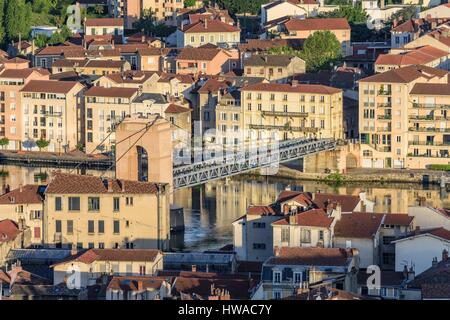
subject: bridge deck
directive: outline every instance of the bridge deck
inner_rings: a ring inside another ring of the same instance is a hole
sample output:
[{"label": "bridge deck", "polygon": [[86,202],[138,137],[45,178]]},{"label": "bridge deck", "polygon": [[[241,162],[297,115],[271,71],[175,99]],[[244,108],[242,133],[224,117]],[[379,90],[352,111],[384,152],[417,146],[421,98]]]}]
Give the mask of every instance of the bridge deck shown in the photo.
[{"label": "bridge deck", "polygon": [[273,144],[267,147],[266,152],[259,152],[255,149],[251,149],[245,152],[237,152],[219,159],[212,159],[183,166],[175,167],[173,173],[174,189],[178,189],[202,184],[208,181],[224,178],[240,174],[257,169],[277,166],[278,164],[298,159],[320,152],[334,150],[336,147],[337,141],[330,139],[320,139],[316,140],[308,139],[296,139]]}]

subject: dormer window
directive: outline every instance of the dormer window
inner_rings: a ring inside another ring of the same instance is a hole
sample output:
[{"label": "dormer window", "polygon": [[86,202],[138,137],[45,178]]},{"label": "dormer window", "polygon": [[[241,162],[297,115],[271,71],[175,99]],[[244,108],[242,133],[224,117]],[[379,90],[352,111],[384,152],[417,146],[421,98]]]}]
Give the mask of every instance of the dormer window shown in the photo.
[{"label": "dormer window", "polygon": [[274,271],[273,274],[273,283],[281,283],[282,276],[282,272],[280,271]]}]

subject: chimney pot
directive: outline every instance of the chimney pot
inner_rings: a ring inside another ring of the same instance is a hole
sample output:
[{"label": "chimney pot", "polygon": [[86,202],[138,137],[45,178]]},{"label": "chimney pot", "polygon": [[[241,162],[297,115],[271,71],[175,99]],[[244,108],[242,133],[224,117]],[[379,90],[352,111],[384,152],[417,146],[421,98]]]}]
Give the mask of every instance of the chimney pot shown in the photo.
[{"label": "chimney pot", "polygon": [[442,251],[442,261],[448,261],[448,256],[449,252],[445,249]]},{"label": "chimney pot", "polygon": [[197,272],[197,268],[196,265],[192,265],[191,268],[192,272]]}]

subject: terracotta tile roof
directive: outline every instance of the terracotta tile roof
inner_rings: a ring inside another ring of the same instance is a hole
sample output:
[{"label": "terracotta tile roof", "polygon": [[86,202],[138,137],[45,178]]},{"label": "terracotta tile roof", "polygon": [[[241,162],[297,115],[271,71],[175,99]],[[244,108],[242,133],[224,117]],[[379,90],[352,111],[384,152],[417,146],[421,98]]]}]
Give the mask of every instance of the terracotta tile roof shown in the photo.
[{"label": "terracotta tile roof", "polygon": [[71,81],[64,81],[42,80],[31,80],[22,88],[21,92],[52,93],[66,94],[70,92],[73,88],[80,84],[79,82]]},{"label": "terracotta tile roof", "polygon": [[159,56],[163,55],[163,50],[159,48],[151,47],[147,47],[149,48],[138,48],[137,52],[142,56]]},{"label": "terracotta tile roof", "polygon": [[275,92],[298,93],[324,94],[334,94],[342,92],[342,90],[335,88],[322,85],[303,84],[293,85],[289,84],[273,83],[259,83],[257,84],[249,85],[242,88],[242,91],[256,91]]},{"label": "terracotta tile roof", "polygon": [[394,214],[390,213],[392,214],[386,214],[384,219],[383,224],[391,225],[410,226],[414,219],[414,216],[410,216],[407,214]]},{"label": "terracotta tile roof", "polygon": [[447,76],[448,72],[443,70],[429,67],[421,65],[413,65],[405,67],[391,70],[361,79],[360,82],[369,82],[392,83],[409,83],[422,77],[426,79],[431,79],[436,77],[441,78]]},{"label": "terracotta tile roof", "polygon": [[309,5],[313,5],[318,4],[316,0],[279,0],[274,2],[273,2],[266,5],[264,7],[266,10],[274,7],[285,2],[288,2],[295,5],[300,5],[304,4]]},{"label": "terracotta tile roof", "polygon": [[202,19],[198,21],[188,25],[183,26],[181,31],[185,33],[203,33],[212,32],[216,33],[221,32],[239,32],[240,28],[221,21],[217,19],[212,20],[206,19]]},{"label": "terracotta tile roof", "polygon": [[42,74],[44,74],[45,73],[40,70],[39,70],[32,68],[27,68],[23,69],[6,69],[2,72],[0,74],[0,78],[19,79],[25,79],[29,77],[33,72],[38,72]]},{"label": "terracotta tile roof", "polygon": [[77,59],[59,59],[52,63],[52,67],[71,67],[76,68],[74,67],[99,68],[121,68],[125,65],[126,61],[122,60],[109,60],[87,59],[81,60]]},{"label": "terracotta tile roof", "polygon": [[450,94],[450,84],[448,83],[443,84],[439,83],[416,83],[412,89],[410,93],[410,94],[415,95],[415,94],[420,95],[442,96],[449,96]]},{"label": "terracotta tile roof", "polygon": [[191,112],[191,109],[172,103],[166,108],[165,113],[174,114],[178,114],[187,112]]},{"label": "terracotta tile roof", "polygon": [[90,264],[96,261],[110,261],[114,262],[119,261],[154,262],[155,260],[161,252],[155,249],[89,249],[84,251],[80,252],[75,255],[70,256],[52,265],[52,267],[61,264],[72,262],[80,262],[86,264]]},{"label": "terracotta tile roof", "polygon": [[0,243],[3,242],[13,241],[21,232],[18,226],[14,221],[8,219],[0,221]]},{"label": "terracotta tile roof", "polygon": [[210,61],[214,59],[222,50],[217,48],[216,49],[204,48],[183,48],[180,52],[176,58],[176,60],[185,60],[206,61]]},{"label": "terracotta tile roof", "polygon": [[136,292],[145,291],[149,289],[152,290],[158,290],[162,285],[165,281],[170,280],[170,278],[149,276],[114,276],[108,284],[107,289],[114,290],[120,290],[124,292],[132,291]]},{"label": "terracotta tile roof", "polygon": [[90,193],[95,194],[108,193],[108,183],[112,183],[112,193],[115,194],[121,193],[138,194],[153,194],[157,192],[157,184],[150,182],[144,182],[124,180],[114,179],[103,179],[99,177],[84,175],[76,175],[57,172],[54,176],[52,180],[48,185],[45,194],[83,194]]},{"label": "terracotta tile roof", "polygon": [[195,83],[195,80],[192,75],[173,74],[171,73],[162,73],[158,82],[169,82],[174,79],[176,79],[185,84],[191,84]]},{"label": "terracotta tile roof", "polygon": [[448,52],[441,50],[431,46],[424,46],[404,53],[396,54],[380,54],[377,59],[375,63],[377,65],[392,65],[403,66],[415,64],[426,64],[442,58],[448,56]]},{"label": "terracotta tile roof", "polygon": [[7,60],[2,63],[7,64],[17,64],[28,63],[29,65],[30,61],[19,57],[14,57],[14,58]]},{"label": "terracotta tile roof", "polygon": [[346,238],[364,238],[368,239],[372,239],[379,229],[384,216],[385,215],[379,214],[354,212],[350,214],[342,214],[341,219],[336,223],[334,231],[335,237]]},{"label": "terracotta tile roof", "polygon": [[343,18],[323,18],[305,19],[291,18],[286,22],[284,24],[285,28],[289,31],[298,31],[321,30],[350,30],[350,26],[348,23],[347,19]]},{"label": "terracotta tile roof", "polygon": [[123,19],[117,18],[90,18],[85,20],[85,26],[93,27],[102,26],[118,26],[123,27],[124,23]]},{"label": "terracotta tile roof", "polygon": [[132,98],[136,93],[137,95],[138,89],[136,88],[130,88],[114,87],[108,88],[97,86],[93,86],[85,92],[85,96],[88,97],[111,97]]},{"label": "terracotta tile roof", "polygon": [[326,266],[347,266],[352,257],[352,253],[342,248],[317,248],[309,247],[311,248],[303,247],[281,247],[278,254],[271,258],[264,264],[273,265],[303,265]]},{"label": "terracotta tile roof", "polygon": [[441,228],[437,228],[433,230],[427,231],[426,233],[430,234],[443,239],[450,241],[450,231],[442,227]]},{"label": "terracotta tile roof", "polygon": [[278,213],[273,207],[268,206],[264,206],[260,205],[261,206],[251,206],[247,208],[247,214],[250,215],[259,215],[266,216],[270,215],[271,216],[275,215],[279,215],[279,211]]},{"label": "terracotta tile roof", "polygon": [[209,78],[202,86],[197,92],[200,93],[217,93],[218,91],[222,89],[226,89],[229,87],[229,83],[225,81],[221,81],[214,78]]},{"label": "terracotta tile roof", "polygon": [[128,70],[120,73],[114,73],[104,76],[107,78],[115,82],[116,83],[131,83],[142,84],[146,82],[149,78],[155,74],[158,74],[158,72],[150,71],[132,70]]},{"label": "terracotta tile roof", "polygon": [[83,56],[85,55],[85,50],[82,46],[74,45],[66,46],[68,45],[62,45],[58,46],[48,46],[43,48],[38,52],[36,54],[37,56],[54,55],[61,55],[67,53],[71,53],[69,54],[73,55],[77,53]]},{"label": "terracotta tile roof", "polygon": [[334,220],[331,216],[330,218],[323,209],[314,209],[298,213],[293,216],[287,216],[282,219],[272,223],[274,225],[290,225],[289,219],[291,218],[294,220],[293,225],[304,226],[325,228],[329,228]]},{"label": "terracotta tile roof", "polygon": [[331,205],[333,209],[336,208],[336,203],[341,205],[342,212],[353,212],[357,206],[359,204],[360,200],[359,196],[349,195],[328,194],[326,193],[315,193],[313,196],[313,201],[317,206],[319,208],[325,209]]},{"label": "terracotta tile roof", "polygon": [[253,54],[250,58],[244,59],[244,67],[253,66],[268,66],[285,67],[289,66],[289,65],[295,57],[290,55],[283,55]]},{"label": "terracotta tile roof", "polygon": [[312,200],[312,194],[308,192],[293,191],[287,190],[283,190],[278,196],[276,202],[280,204],[289,200],[292,200],[297,202],[306,206],[310,206],[314,204]]},{"label": "terracotta tile roof", "polygon": [[420,288],[422,295],[422,299],[448,299],[450,296],[450,260],[441,260],[437,265],[433,266],[416,276],[414,280],[409,283],[408,286],[414,288]]},{"label": "terracotta tile roof", "polygon": [[43,203],[43,198],[39,191],[40,185],[26,185],[13,190],[0,196],[0,205],[3,204],[39,204]]},{"label": "terracotta tile roof", "polygon": [[206,300],[211,294],[211,288],[220,289],[228,291],[232,300],[246,300],[250,299],[250,292],[257,282],[247,279],[236,278],[236,279],[231,278],[227,279],[221,278],[197,278],[191,277],[187,278],[178,276],[175,280],[173,287],[172,293],[178,296],[183,296],[188,295],[195,299]]}]

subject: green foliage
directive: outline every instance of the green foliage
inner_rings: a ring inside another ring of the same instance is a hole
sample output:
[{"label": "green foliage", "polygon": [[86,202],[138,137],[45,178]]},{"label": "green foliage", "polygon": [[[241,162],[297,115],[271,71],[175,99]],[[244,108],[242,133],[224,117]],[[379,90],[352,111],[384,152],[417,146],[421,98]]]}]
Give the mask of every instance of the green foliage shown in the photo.
[{"label": "green foliage", "polygon": [[4,25],[5,13],[5,8],[6,10],[5,4],[5,0],[0,0],[0,44],[4,44],[6,39],[5,38],[6,34]]},{"label": "green foliage", "polygon": [[332,173],[328,175],[325,179],[325,181],[327,184],[332,186],[337,190],[338,187],[345,183],[345,176],[340,173],[336,171],[335,173]]},{"label": "green foliage", "polygon": [[301,52],[296,50],[291,47],[287,46],[281,46],[277,47],[273,47],[268,50],[269,55],[270,54],[281,55],[288,55],[301,56]]},{"label": "green foliage", "polygon": [[367,20],[367,16],[366,12],[362,8],[361,3],[357,3],[355,6],[351,5],[342,5],[336,10],[329,12],[323,13],[317,16],[317,18],[346,18],[350,24],[355,23],[365,23]]},{"label": "green foliage", "polygon": [[429,168],[427,169],[433,170],[446,171],[450,171],[450,164],[432,164],[427,166]]},{"label": "green foliage", "polygon": [[248,13],[258,15],[260,12],[261,5],[273,1],[271,0],[216,0],[220,7],[225,8],[232,14],[237,14]]},{"label": "green foliage", "polygon": [[40,138],[40,139],[36,141],[36,145],[39,149],[40,150],[47,148],[50,142],[51,141],[46,140],[42,138]]},{"label": "green foliage", "polygon": [[26,38],[30,32],[32,12],[32,7],[31,3],[26,3],[25,0],[8,0],[6,7],[6,15],[5,24],[6,34],[9,40],[14,40],[19,38],[19,34],[24,38]]},{"label": "green foliage", "polygon": [[303,51],[301,51],[300,57],[305,60],[307,69],[310,72],[314,72],[323,69],[330,69],[334,63],[338,62],[341,58],[341,46],[335,35],[329,31],[318,31],[309,36],[304,42]]},{"label": "green foliage", "polygon": [[138,30],[142,30],[146,35],[159,37],[163,38],[168,36],[176,31],[176,27],[168,26],[163,23],[158,23],[155,21],[153,12],[150,10],[144,10],[143,14],[139,20],[133,24],[133,27]]},{"label": "green foliage", "polygon": [[80,151],[84,151],[84,145],[82,143],[78,143],[76,146],[76,149]]},{"label": "green foliage", "polygon": [[417,6],[411,5],[398,11],[391,15],[392,16],[388,19],[387,24],[392,25],[393,21],[397,19],[399,24],[404,22],[416,16],[416,10]]},{"label": "green foliage", "polygon": [[0,146],[3,148],[9,144],[9,139],[6,137],[2,138],[0,140]]},{"label": "green foliage", "polygon": [[184,7],[190,7],[194,6],[196,1],[194,0],[184,0]]}]

